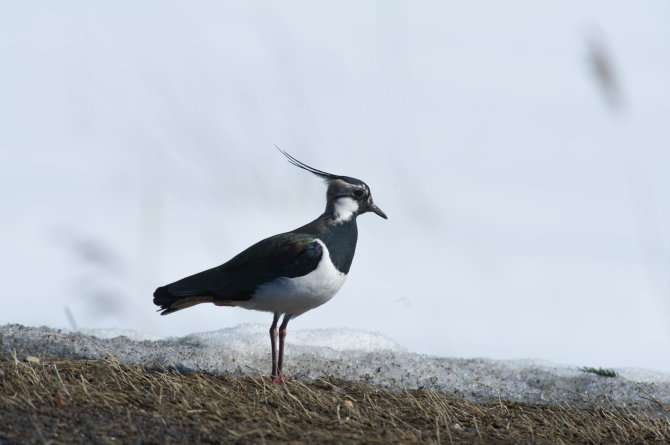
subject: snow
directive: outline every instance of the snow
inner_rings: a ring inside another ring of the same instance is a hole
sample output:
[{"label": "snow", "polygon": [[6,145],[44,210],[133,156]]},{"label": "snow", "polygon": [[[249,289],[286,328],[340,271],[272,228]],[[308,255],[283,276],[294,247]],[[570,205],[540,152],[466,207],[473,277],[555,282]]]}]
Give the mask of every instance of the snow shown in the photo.
[{"label": "snow", "polygon": [[122,336],[130,340],[137,341],[150,340],[154,341],[162,339],[164,337],[157,335],[132,329],[112,328],[98,328],[94,329],[86,328],[77,331],[67,330],[65,331],[71,333],[80,332],[87,335],[101,339],[110,339]]},{"label": "snow", "polygon": [[[617,377],[609,378],[583,372],[572,366],[559,365],[539,360],[507,360],[444,358],[409,352],[381,334],[349,329],[290,330],[287,339],[285,372],[308,383],[326,375],[336,378],[358,381],[393,389],[406,388],[429,388],[448,392],[477,402],[489,402],[501,399],[527,403],[568,404],[587,407],[593,402],[607,406],[648,407],[663,415],[669,415],[649,400],[649,394],[665,405],[670,405],[670,375],[641,369],[616,369]],[[148,365],[161,364],[185,371],[200,370],[217,374],[230,373],[240,376],[268,375],[270,366],[270,356],[267,326],[250,324],[209,332],[196,333],[182,337],[159,338],[138,331],[105,329],[82,332],[8,324],[0,327],[0,352],[15,352],[18,358],[28,355],[53,356],[70,359],[115,357],[124,362]]]}]

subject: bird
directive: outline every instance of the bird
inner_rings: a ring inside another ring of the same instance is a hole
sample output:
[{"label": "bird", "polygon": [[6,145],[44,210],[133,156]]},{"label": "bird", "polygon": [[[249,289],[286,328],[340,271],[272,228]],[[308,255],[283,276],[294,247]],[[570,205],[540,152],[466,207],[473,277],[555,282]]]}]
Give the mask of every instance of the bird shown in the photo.
[{"label": "bird", "polygon": [[[218,306],[232,306],[273,313],[270,331],[272,365],[271,378],[274,383],[282,383],[291,379],[283,374],[284,346],[289,321],[329,301],[341,288],[351,267],[358,239],[357,217],[369,211],[387,220],[386,214],[374,203],[369,186],[365,182],[352,177],[332,174],[312,167],[296,159],[283,149],[276,147],[290,163],[323,179],[327,186],[325,211],[313,221],[294,230],[263,239],[219,266],[206,270],[157,288],[153,295],[153,301],[163,316],[202,303],[212,303]],[[282,315],[281,325],[277,326]]]}]

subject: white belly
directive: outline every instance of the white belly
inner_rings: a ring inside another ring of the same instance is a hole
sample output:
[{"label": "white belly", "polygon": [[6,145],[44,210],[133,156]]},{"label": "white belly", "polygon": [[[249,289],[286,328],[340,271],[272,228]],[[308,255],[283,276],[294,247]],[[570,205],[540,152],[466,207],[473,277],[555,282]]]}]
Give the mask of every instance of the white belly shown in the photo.
[{"label": "white belly", "polygon": [[328,301],[334,296],[344,283],[346,275],[338,271],[331,262],[328,250],[321,240],[315,239],[323,247],[323,255],[316,269],[308,274],[300,277],[290,278],[280,278],[264,285],[260,286],[252,296],[250,300],[238,303],[239,306],[249,309],[265,311],[276,313],[287,313],[296,316],[321,305]]}]

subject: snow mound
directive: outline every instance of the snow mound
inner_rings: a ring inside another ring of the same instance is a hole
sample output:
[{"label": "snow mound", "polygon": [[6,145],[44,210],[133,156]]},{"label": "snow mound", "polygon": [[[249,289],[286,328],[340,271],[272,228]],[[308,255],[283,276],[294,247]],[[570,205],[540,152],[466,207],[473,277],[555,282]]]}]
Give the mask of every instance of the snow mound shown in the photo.
[{"label": "snow mound", "polygon": [[[593,402],[606,406],[648,407],[666,416],[670,415],[660,404],[670,405],[670,375],[644,370],[620,369],[617,377],[605,377],[583,372],[573,367],[561,366],[538,360],[501,361],[497,360],[440,358],[407,352],[393,341],[379,334],[353,330],[317,330],[291,331],[287,341],[285,372],[304,381],[312,381],[325,375],[352,381],[360,381],[388,388],[429,388],[447,392],[478,402],[491,402],[500,399],[529,403],[564,404],[588,406]],[[0,326],[0,352],[5,355],[15,353],[20,358],[25,355],[54,356],[66,359],[101,358],[112,355],[122,361],[150,365],[158,364],[175,367],[183,371],[198,370],[214,373],[231,373],[237,375],[268,375],[271,367],[267,326],[246,324],[237,327],[179,337],[156,339],[149,335],[133,331],[104,330],[81,332],[69,332],[43,327],[36,328],[17,325]]]},{"label": "snow mound", "polygon": [[156,335],[136,330],[129,329],[109,328],[98,328],[94,329],[82,329],[77,331],[68,330],[64,332],[73,333],[79,332],[101,339],[110,339],[118,337],[125,337],[130,340],[137,341],[149,340],[154,341],[163,339],[163,337]]}]

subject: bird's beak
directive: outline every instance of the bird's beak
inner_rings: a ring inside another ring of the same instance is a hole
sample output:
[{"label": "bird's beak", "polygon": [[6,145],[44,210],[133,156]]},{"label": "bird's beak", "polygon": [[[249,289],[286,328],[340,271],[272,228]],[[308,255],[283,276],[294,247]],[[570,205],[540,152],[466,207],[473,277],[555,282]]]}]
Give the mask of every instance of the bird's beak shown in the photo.
[{"label": "bird's beak", "polygon": [[388,219],[386,214],[377,206],[372,202],[369,202],[368,205],[368,209],[381,217],[385,219]]}]

